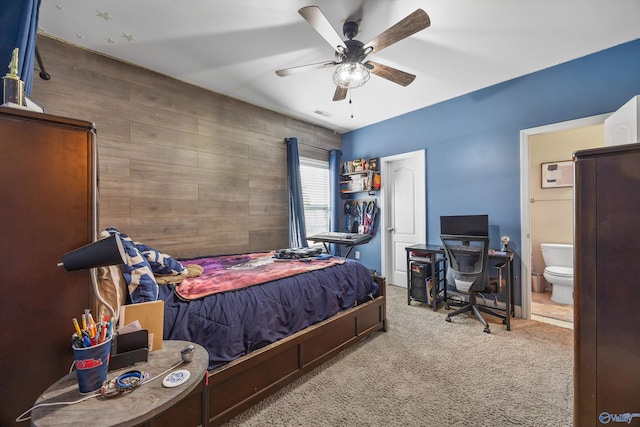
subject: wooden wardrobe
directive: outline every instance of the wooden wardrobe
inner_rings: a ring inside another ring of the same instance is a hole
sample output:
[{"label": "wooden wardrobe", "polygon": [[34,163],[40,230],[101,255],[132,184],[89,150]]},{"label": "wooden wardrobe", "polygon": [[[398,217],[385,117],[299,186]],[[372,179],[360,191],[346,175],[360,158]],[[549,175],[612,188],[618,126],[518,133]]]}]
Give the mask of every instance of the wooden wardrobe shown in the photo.
[{"label": "wooden wardrobe", "polygon": [[[575,204],[574,335],[575,339],[574,358],[574,425],[578,427],[626,423],[626,417],[640,414],[640,143],[579,151],[575,153]],[[631,420],[632,425],[640,425],[640,415]]]},{"label": "wooden wardrobe", "polygon": [[2,279],[0,283],[0,377],[4,396],[0,401],[0,426],[14,425],[16,417],[31,407],[39,395],[50,385],[69,372],[73,358],[70,339],[73,332],[72,318],[80,316],[85,308],[92,308],[93,295],[88,272],[84,271],[69,272],[57,266],[63,254],[93,241],[96,228],[96,144],[95,129],[92,123],[0,106],[0,258]]}]

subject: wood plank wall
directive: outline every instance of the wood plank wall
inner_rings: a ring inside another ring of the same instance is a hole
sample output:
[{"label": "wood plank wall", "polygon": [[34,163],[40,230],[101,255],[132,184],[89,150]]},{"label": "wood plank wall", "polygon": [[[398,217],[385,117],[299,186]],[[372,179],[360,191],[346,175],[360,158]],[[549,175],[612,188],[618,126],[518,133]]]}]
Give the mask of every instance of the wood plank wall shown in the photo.
[{"label": "wood plank wall", "polygon": [[341,147],[341,134],[227,97],[39,34],[37,44],[45,67],[52,80],[42,80],[34,73],[32,96],[47,107],[47,113],[95,122],[97,130],[99,173],[99,231],[112,225],[138,242],[143,242],[176,257],[186,257],[276,249],[288,247],[288,230],[285,137],[298,137],[302,156],[327,159],[327,150]]}]

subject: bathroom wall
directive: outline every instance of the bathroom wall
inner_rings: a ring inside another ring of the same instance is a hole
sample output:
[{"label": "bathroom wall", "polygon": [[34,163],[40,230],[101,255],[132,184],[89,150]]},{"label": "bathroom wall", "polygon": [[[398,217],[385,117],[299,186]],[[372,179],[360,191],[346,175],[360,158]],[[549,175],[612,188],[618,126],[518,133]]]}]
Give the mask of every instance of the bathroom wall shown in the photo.
[{"label": "bathroom wall", "polygon": [[542,273],[545,267],[540,248],[540,243],[573,243],[573,187],[542,188],[542,177],[541,164],[555,161],[572,160],[572,153],[578,150],[598,147],[604,145],[604,124],[600,124],[582,128],[536,135],[532,135],[529,140],[531,215],[531,237],[533,264],[533,272]]}]

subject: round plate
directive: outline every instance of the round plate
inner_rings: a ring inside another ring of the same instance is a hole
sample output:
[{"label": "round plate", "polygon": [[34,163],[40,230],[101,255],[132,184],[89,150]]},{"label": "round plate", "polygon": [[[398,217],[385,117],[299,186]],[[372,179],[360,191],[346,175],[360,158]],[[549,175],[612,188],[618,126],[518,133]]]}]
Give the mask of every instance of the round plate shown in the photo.
[{"label": "round plate", "polygon": [[163,380],[163,386],[168,388],[175,387],[182,384],[188,380],[190,376],[190,372],[187,370],[178,370],[168,374]]}]

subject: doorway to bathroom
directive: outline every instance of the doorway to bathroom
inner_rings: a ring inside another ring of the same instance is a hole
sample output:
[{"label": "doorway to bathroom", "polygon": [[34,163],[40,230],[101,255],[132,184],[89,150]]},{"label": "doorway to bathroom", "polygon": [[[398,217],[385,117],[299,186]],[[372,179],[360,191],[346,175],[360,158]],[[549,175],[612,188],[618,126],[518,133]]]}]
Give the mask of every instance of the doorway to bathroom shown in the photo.
[{"label": "doorway to bathroom", "polygon": [[573,190],[572,183],[557,186],[551,185],[543,185],[543,164],[555,164],[572,160],[572,153],[578,150],[598,147],[604,145],[604,128],[603,123],[608,114],[544,126],[521,131],[521,160],[522,180],[521,184],[522,276],[522,317],[569,328],[573,328],[573,304],[558,304],[551,300],[552,286],[545,281],[543,274],[545,266],[540,247],[540,243],[564,243],[573,244]]}]

